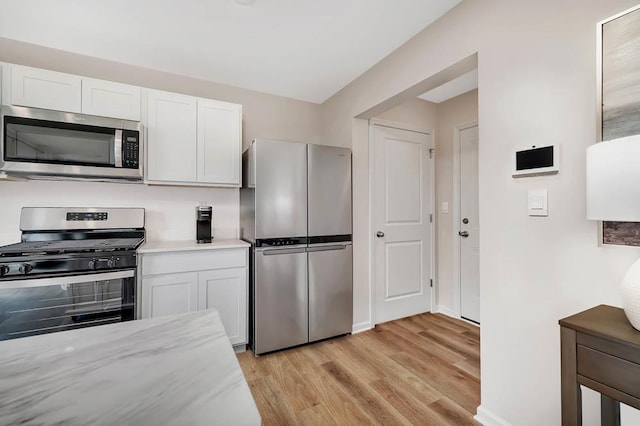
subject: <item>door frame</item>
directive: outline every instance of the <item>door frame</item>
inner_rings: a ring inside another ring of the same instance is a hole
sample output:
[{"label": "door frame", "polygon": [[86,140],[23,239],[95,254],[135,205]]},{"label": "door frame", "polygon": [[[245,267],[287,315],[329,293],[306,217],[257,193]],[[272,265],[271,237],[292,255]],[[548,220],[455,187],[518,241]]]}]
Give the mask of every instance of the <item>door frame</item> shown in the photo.
[{"label": "door frame", "polygon": [[369,217],[368,256],[369,278],[369,294],[370,328],[374,328],[376,324],[375,295],[375,267],[374,263],[375,249],[375,240],[373,236],[375,232],[374,210],[375,204],[374,147],[375,140],[374,135],[374,130],[375,126],[392,128],[430,135],[431,138],[433,158],[433,166],[430,172],[430,186],[431,220],[430,224],[431,228],[430,257],[429,261],[431,266],[431,281],[433,285],[430,289],[430,312],[434,312],[434,302],[436,290],[435,267],[435,216],[434,212],[435,194],[435,131],[431,129],[422,128],[418,126],[377,118],[371,118],[369,121],[369,134],[368,159],[369,171],[368,175],[369,191],[368,197],[369,205]]},{"label": "door frame", "polygon": [[467,122],[454,126],[453,149],[453,210],[452,214],[453,224],[452,232],[453,238],[453,251],[452,255],[453,263],[453,308],[456,317],[461,319],[461,284],[460,269],[461,265],[460,248],[460,239],[458,235],[461,218],[460,205],[461,200],[460,187],[461,180],[460,175],[460,163],[461,159],[460,148],[460,136],[462,131],[479,126],[477,119],[473,121]]}]

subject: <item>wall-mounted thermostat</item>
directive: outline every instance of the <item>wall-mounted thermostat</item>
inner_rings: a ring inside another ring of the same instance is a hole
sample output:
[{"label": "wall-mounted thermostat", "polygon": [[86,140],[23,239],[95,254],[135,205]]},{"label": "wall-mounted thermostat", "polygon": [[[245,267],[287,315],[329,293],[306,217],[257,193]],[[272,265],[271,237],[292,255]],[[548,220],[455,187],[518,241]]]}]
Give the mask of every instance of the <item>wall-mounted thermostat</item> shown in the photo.
[{"label": "wall-mounted thermostat", "polygon": [[519,150],[514,151],[513,165],[514,165],[512,176],[517,177],[533,176],[551,174],[556,174],[559,170],[559,152],[558,145],[550,145],[546,146],[532,146]]}]

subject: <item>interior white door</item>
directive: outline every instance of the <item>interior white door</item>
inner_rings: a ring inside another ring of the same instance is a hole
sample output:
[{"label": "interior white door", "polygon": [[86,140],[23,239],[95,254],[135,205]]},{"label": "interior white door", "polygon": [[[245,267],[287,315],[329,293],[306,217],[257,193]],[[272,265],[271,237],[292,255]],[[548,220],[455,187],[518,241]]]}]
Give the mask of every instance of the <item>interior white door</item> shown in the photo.
[{"label": "interior white door", "polygon": [[460,230],[459,234],[460,242],[460,299],[461,317],[479,323],[480,319],[479,255],[479,233],[480,229],[478,207],[479,200],[478,193],[478,125],[460,131]]},{"label": "interior white door", "polygon": [[431,310],[431,274],[432,226],[430,222],[431,206],[433,161],[430,157],[432,135],[380,126],[374,126],[374,248],[375,324],[426,312]]}]

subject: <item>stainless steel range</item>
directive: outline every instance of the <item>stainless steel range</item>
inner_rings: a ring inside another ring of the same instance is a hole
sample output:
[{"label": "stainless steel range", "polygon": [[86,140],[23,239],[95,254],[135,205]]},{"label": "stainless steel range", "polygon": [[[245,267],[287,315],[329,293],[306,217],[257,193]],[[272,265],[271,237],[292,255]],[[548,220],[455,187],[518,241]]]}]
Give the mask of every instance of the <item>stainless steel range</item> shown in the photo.
[{"label": "stainless steel range", "polygon": [[137,248],[144,242],[144,208],[22,208],[20,226],[22,233],[22,242],[0,247],[0,340],[9,339],[135,319]]}]

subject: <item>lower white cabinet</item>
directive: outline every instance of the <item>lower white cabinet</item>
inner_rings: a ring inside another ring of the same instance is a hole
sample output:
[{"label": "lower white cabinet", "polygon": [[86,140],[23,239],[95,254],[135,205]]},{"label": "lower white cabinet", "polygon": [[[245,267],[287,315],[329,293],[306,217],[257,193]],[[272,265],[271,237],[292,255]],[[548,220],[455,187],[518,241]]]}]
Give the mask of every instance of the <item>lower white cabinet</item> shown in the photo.
[{"label": "lower white cabinet", "polygon": [[215,308],[219,313],[227,334],[233,346],[246,345],[248,341],[248,248],[243,248],[153,253],[141,253],[141,275],[138,298],[141,302],[139,313],[141,318],[149,318]]},{"label": "lower white cabinet", "polygon": [[214,308],[218,310],[227,334],[233,345],[247,343],[247,335],[246,331],[248,326],[247,309],[247,272],[245,268],[228,269],[207,271],[198,273],[198,310]]},{"label": "lower white cabinet", "polygon": [[149,318],[190,312],[198,310],[198,273],[186,273],[170,274],[143,278],[142,283],[142,318]]}]

